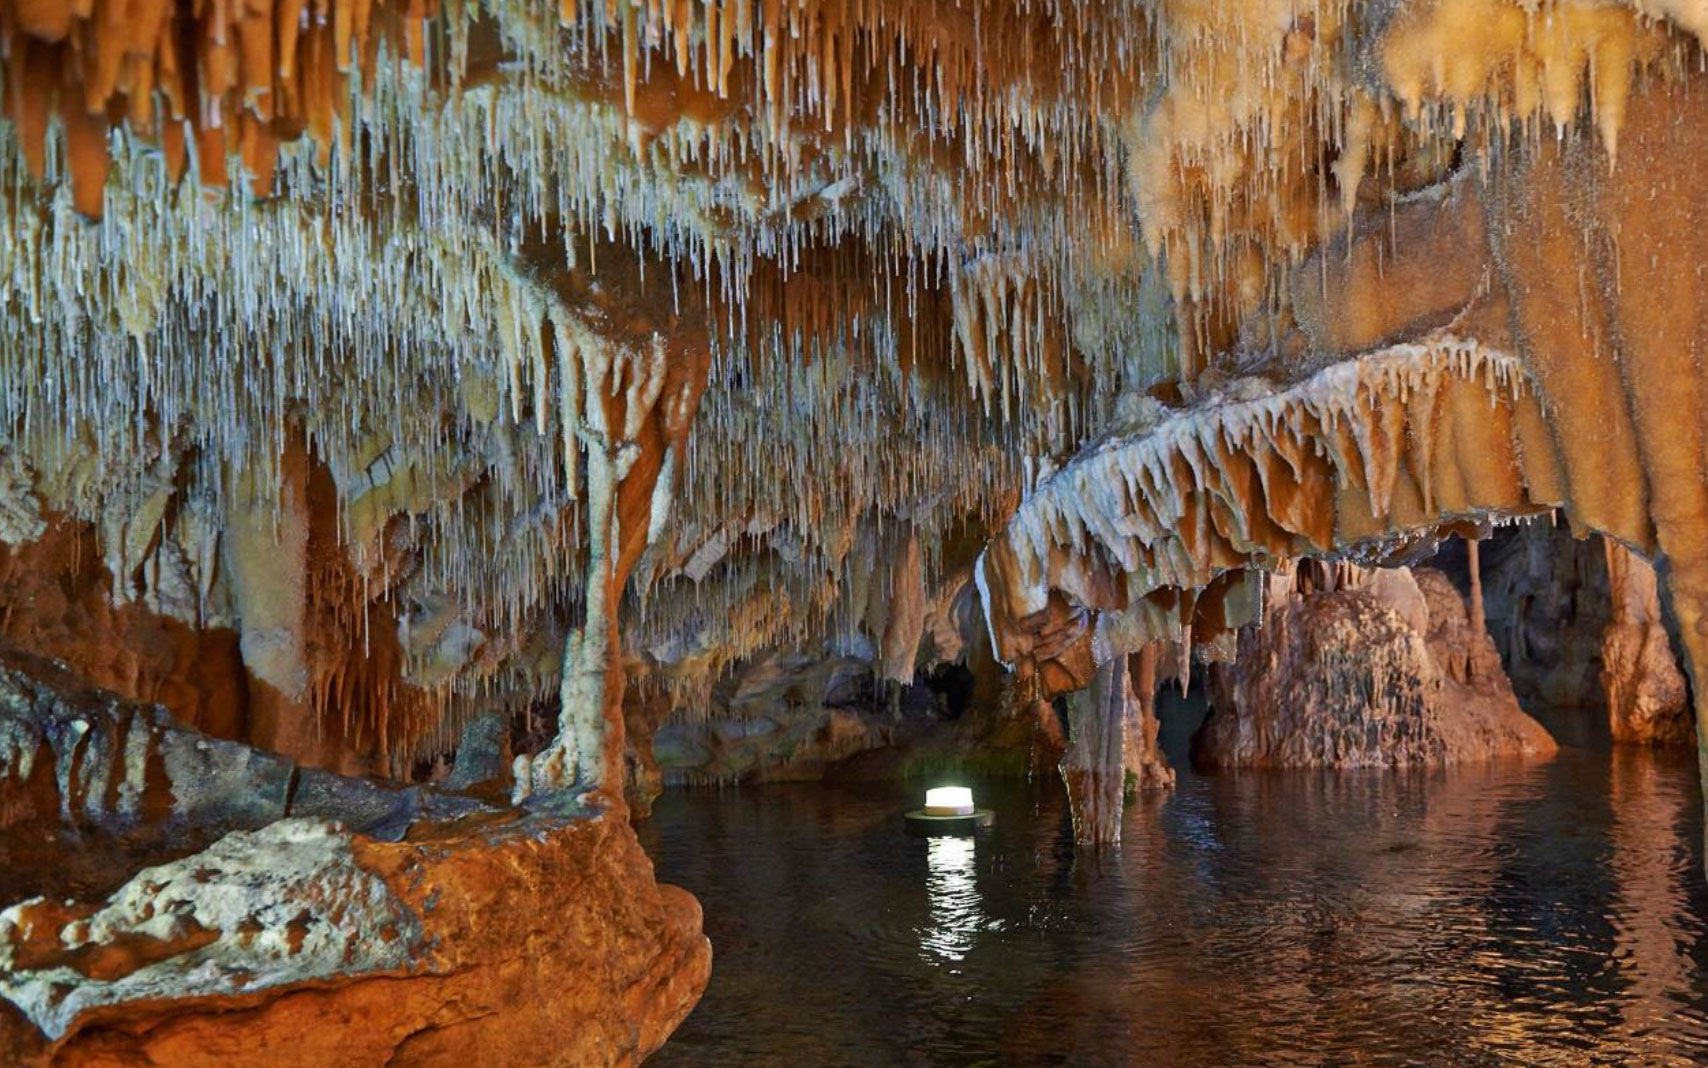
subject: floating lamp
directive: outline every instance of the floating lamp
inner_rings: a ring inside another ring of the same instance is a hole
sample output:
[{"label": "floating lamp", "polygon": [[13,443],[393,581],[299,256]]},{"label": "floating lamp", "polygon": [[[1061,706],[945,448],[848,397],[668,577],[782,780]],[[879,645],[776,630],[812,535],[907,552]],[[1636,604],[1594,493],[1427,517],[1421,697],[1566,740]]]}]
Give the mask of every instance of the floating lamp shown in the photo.
[{"label": "floating lamp", "polygon": [[906,813],[905,820],[908,832],[919,835],[965,835],[992,822],[994,814],[990,809],[976,809],[970,787],[948,786],[927,789],[924,807]]},{"label": "floating lamp", "polygon": [[974,808],[971,789],[964,787],[940,787],[927,790],[924,810],[925,814],[935,816],[964,816],[974,813]]}]

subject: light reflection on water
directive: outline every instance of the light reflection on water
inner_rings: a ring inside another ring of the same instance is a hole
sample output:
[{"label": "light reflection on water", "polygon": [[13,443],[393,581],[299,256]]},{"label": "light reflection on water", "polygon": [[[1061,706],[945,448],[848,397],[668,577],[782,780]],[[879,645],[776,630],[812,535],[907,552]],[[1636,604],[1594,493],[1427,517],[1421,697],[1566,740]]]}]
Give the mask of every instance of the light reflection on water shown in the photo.
[{"label": "light reflection on water", "polygon": [[641,832],[663,878],[700,896],[716,960],[704,1001],[657,1057],[659,1065],[1148,1064],[1690,1065],[1708,1063],[1708,889],[1701,874],[1702,808],[1691,757],[1568,746],[1557,761],[1410,774],[1183,776],[1176,792],[1129,807],[1121,851],[1100,858],[1075,851],[1060,794],[1019,785],[979,785],[980,804],[997,809],[997,825],[977,839],[910,839],[899,817],[918,791],[913,785],[787,786],[668,793]]},{"label": "light reflection on water", "polygon": [[929,838],[926,843],[927,870],[926,888],[929,900],[930,922],[919,934],[922,957],[929,963],[938,962],[959,963],[974,947],[983,922],[974,867],[976,843],[973,837],[945,837]]}]

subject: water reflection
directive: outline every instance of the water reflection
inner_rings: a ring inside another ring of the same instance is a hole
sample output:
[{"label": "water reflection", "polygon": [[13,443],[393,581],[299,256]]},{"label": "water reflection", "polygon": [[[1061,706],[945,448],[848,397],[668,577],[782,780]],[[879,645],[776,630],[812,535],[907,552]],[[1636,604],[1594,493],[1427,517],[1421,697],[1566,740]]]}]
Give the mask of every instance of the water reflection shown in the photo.
[{"label": "water reflection", "polygon": [[1614,931],[1614,947],[1608,963],[1624,988],[1617,1031],[1632,1043],[1667,1030],[1680,1014],[1693,1015],[1700,1062],[1708,1062],[1708,1041],[1703,1041],[1704,1012],[1701,1000],[1679,995],[1681,991],[1699,990],[1704,978],[1693,973],[1686,951],[1695,933],[1664,903],[1686,897],[1690,885],[1699,878],[1695,852],[1684,847],[1679,837],[1692,827],[1695,813],[1685,810],[1698,799],[1642,753],[1626,749],[1612,754],[1609,791],[1614,811],[1611,864],[1618,873],[1618,897],[1610,918]]},{"label": "water reflection", "polygon": [[927,873],[926,887],[930,904],[930,924],[921,931],[920,944],[926,961],[961,962],[974,947],[983,922],[975,873],[975,841],[973,837],[945,836],[927,839]]},{"label": "water reflection", "polygon": [[976,784],[998,821],[978,839],[911,839],[900,825],[911,792],[888,785],[783,787],[667,794],[642,833],[663,877],[699,894],[718,959],[706,998],[657,1058],[661,1065],[1151,1064],[1692,1065],[1708,1063],[1708,892],[1701,875],[1702,799],[1691,757],[1568,747],[1554,763],[1497,765],[1423,774],[1183,776],[1174,794],[1129,807],[1120,851],[1098,858],[1074,852],[1061,795],[1021,785]]}]

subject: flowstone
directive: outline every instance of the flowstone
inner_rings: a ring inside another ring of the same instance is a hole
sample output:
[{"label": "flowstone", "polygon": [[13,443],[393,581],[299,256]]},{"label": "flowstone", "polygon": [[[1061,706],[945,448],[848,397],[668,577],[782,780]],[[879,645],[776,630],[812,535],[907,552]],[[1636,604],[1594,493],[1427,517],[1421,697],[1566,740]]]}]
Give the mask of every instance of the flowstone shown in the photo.
[{"label": "flowstone", "polygon": [[1557,749],[1548,733],[1519,709],[1487,634],[1474,632],[1465,603],[1440,572],[1422,569],[1368,584],[1285,595],[1268,607],[1262,625],[1241,632],[1236,660],[1212,669],[1213,708],[1193,740],[1193,763],[1207,767],[1305,767],[1332,768],[1435,766],[1507,756],[1543,757]]}]

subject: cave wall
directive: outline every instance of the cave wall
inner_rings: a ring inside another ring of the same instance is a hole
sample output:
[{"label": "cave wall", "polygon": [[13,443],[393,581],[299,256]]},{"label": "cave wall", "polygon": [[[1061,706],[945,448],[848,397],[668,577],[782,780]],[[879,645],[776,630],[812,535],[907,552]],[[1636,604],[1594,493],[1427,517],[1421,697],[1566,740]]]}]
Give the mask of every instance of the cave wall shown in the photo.
[{"label": "cave wall", "polygon": [[[136,14],[30,5],[6,16],[7,303],[24,327],[6,341],[9,474],[24,526],[44,509],[98,527],[114,603],[180,603],[180,588],[233,585],[226,619],[244,656],[242,731],[330,764],[400,773],[447,757],[462,723],[490,709],[514,716],[571,692],[576,716],[539,770],[550,779],[619,776],[625,649],[684,697],[755,657],[841,640],[899,568],[919,580],[886,593],[880,674],[907,675],[927,590],[957,572],[1086,441],[1138,435],[1191,406],[1280,395],[1349,356],[1430,394],[1403,423],[1389,404],[1380,434],[1353,402],[1315,411],[1348,422],[1327,466],[1294,441],[1271,450],[1298,478],[1366,492],[1370,507],[1281,487],[1274,458],[1252,468],[1292,536],[1255,535],[1276,559],[1378,542],[1435,522],[1565,505],[1572,522],[1665,553],[1644,515],[1659,437],[1646,422],[1653,367],[1691,342],[1653,306],[1691,307],[1686,275],[1614,248],[1639,243],[1662,265],[1692,258],[1690,158],[1702,18],[1692,5],[1559,4],[1558,20],[1501,0],[1435,5],[1005,5],[743,5],[732,22],[718,5],[534,5],[488,0],[469,6],[331,4],[327,20],[250,13],[227,35],[224,9],[168,4]],[[1093,625],[1129,650],[1170,628],[1110,616],[1121,595],[1078,582],[1050,612],[1062,655],[1026,656],[1045,696],[1084,687],[1109,651],[1067,653]],[[1193,560],[1143,595],[1211,643],[1252,608],[1215,548],[1187,545]],[[1490,369],[1512,398],[1509,428],[1478,423],[1472,377]],[[1586,411],[1606,395],[1631,399],[1591,452]],[[625,469],[609,539],[592,473]],[[141,681],[132,690],[201,713],[188,689]],[[1564,284],[1566,262],[1592,266],[1588,288]],[[1343,480],[1341,460],[1363,449],[1373,466]],[[1389,460],[1397,432],[1417,454]]]},{"label": "cave wall", "polygon": [[[1237,655],[1237,631],[1263,613],[1261,572],[1307,556],[1408,564],[1449,534],[1483,536],[1495,521],[1557,513],[1574,534],[1602,533],[1658,564],[1688,662],[1701,660],[1708,518],[1697,427],[1703,247],[1703,16],[1693,3],[1246,4],[914,5],[532,4],[485,0],[475,5],[330,4],[324,18],[261,3],[236,20],[225,5],[19,5],[4,12],[0,306],[5,540],[13,566],[8,636],[200,725],[332,768],[406,776],[447,763],[463,724],[489,712],[523,724],[517,791],[653,786],[664,774],[630,724],[693,737],[695,720],[764,718],[715,708],[715,689],[797,652],[824,669],[850,653],[886,684],[913,685],[939,634],[986,630],[992,662],[1011,668],[1004,732],[1093,683],[1104,666],[1165,642],[1183,665]],[[839,754],[877,746],[881,724],[827,719],[829,685],[809,684],[795,725]],[[736,763],[786,769],[781,748]],[[555,703],[555,731],[525,729]]]},{"label": "cave wall", "polygon": [[[306,768],[462,783],[472,752],[515,759],[483,821],[563,820],[539,831],[440,830],[467,851],[314,831],[353,879],[494,879],[510,899],[571,896],[588,931],[634,934],[612,950],[646,1012],[567,1060],[636,1060],[677,1021],[705,977],[690,904],[656,888],[624,819],[667,780],[903,773],[929,763],[1063,769],[1085,841],[1116,836],[1124,783],[1164,785],[1150,713],[1157,676],[1215,663],[1254,716],[1300,684],[1337,699],[1391,688],[1418,717],[1447,699],[1513,711],[1480,631],[1488,607],[1522,688],[1582,695],[1594,656],[1613,720],[1653,739],[1680,734],[1682,682],[1666,673],[1667,610],[1692,679],[1708,668],[1708,481],[1701,421],[1708,328],[1708,79],[1701,70],[1708,15],[1695,0],[1143,3],[687,2],[93,2],[0,7],[0,637],[229,742]],[[559,925],[530,913],[526,945],[495,945],[484,896],[463,885],[443,959],[412,952],[409,973],[157,1020],[109,1019],[89,1033],[89,1057],[230,1042],[230,1024],[291,1040],[302,1005],[391,1006],[404,1031],[370,1028],[373,1057],[430,1061],[443,1052],[439,1010],[502,991],[537,1029],[568,1025],[503,982]],[[1270,577],[1310,558],[1344,569],[1417,564],[1444,540],[1543,515],[1607,541],[1608,619],[1590,650],[1592,566],[1493,568],[1467,606],[1427,577],[1401,602],[1343,589],[1272,598]],[[1340,764],[1476,750],[1438,721],[1424,734],[1316,758]],[[951,718],[919,699],[921,677],[948,663],[973,675],[969,710]],[[1538,574],[1563,598],[1572,573],[1571,628],[1550,648],[1537,633],[1568,608],[1524,599]],[[573,992],[588,972],[549,954],[527,987]],[[163,939],[173,959],[230,945],[206,926]],[[1310,676],[1310,642],[1339,627],[1339,668]],[[481,1041],[521,1043],[526,1030],[477,1012]],[[1346,650],[1375,636],[1385,658],[1377,679]],[[846,680],[870,678],[871,701],[843,702]],[[607,877],[581,896],[579,861]]]},{"label": "cave wall", "polygon": [[[1600,680],[1602,639],[1614,611],[1606,564],[1606,551],[1597,538],[1576,539],[1566,524],[1536,520],[1500,528],[1481,548],[1481,584],[1489,630],[1516,693],[1526,707],[1580,708],[1591,714],[1605,713],[1606,699]],[[1442,563],[1457,581],[1457,558]]]}]

